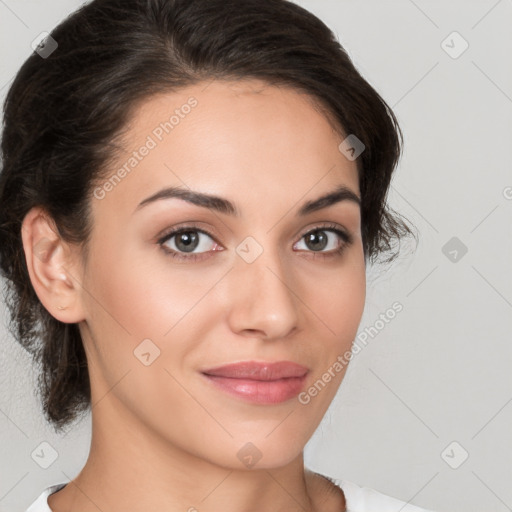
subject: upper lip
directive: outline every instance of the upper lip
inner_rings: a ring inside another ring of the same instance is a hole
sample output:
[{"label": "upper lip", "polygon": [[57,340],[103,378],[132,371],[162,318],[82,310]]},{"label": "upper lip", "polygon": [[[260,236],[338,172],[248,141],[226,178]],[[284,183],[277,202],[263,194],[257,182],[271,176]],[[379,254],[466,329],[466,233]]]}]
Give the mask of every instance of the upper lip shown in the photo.
[{"label": "upper lip", "polygon": [[290,361],[266,362],[245,361],[241,362],[229,364],[207,369],[201,372],[207,375],[232,378],[268,381],[277,380],[285,378],[302,377],[309,371],[306,367]]}]

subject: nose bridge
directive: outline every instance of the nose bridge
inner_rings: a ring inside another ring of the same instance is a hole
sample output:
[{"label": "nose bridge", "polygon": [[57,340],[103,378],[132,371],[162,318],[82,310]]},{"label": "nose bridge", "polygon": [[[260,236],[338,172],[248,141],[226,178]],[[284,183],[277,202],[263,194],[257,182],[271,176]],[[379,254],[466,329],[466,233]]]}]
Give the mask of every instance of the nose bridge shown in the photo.
[{"label": "nose bridge", "polygon": [[287,272],[285,264],[281,259],[278,249],[269,247],[270,236],[266,238],[266,248],[253,237],[247,237],[236,249],[237,255],[234,268],[231,274],[234,282],[230,318],[232,329],[239,332],[245,330],[260,331],[262,336],[269,338],[277,338],[286,336],[296,325],[298,319],[297,300],[293,292],[293,284],[290,280],[292,272]]}]

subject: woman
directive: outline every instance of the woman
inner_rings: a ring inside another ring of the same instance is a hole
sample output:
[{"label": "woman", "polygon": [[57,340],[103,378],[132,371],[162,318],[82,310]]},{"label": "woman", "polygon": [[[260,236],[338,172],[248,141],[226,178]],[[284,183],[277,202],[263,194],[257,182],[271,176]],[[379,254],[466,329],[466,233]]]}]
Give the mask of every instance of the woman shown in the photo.
[{"label": "woman", "polygon": [[90,407],[92,414],[92,439],[88,460],[77,478],[49,486],[27,510],[31,512],[147,510],[416,511],[424,510],[376,491],[306,470],[302,450],[325,414],[341,383],[364,306],[366,263],[394,257],[395,242],[411,231],[386,205],[385,198],[400,151],[400,131],[394,115],[376,91],[362,78],[326,25],[305,10],[285,0],[94,0],[60,24],[22,67],[6,97],[0,181],[1,269],[10,286],[9,305],[19,341],[42,363],[40,391],[46,417],[60,431]]}]

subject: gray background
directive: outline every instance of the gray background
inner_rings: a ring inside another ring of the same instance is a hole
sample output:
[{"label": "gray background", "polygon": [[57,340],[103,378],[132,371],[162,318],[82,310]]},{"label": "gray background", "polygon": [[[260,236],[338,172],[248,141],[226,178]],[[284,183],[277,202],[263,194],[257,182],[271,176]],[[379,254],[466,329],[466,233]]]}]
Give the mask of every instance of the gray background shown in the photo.
[{"label": "gray background", "polygon": [[[296,2],[318,15],[333,29],[363,75],[395,110],[405,135],[405,151],[390,192],[390,203],[416,225],[421,239],[415,253],[406,246],[403,255],[389,270],[370,270],[367,305],[359,332],[374,328],[366,346],[353,359],[340,391],[305,451],[306,465],[325,474],[353,481],[429,509],[444,512],[500,512],[512,509],[512,367],[512,274],[510,267],[512,248],[512,64],[512,1],[304,0]],[[0,332],[1,369],[0,396],[0,511],[21,512],[48,485],[74,477],[86,461],[90,437],[90,416],[66,435],[58,436],[44,422],[34,394],[35,377],[26,354],[18,348],[4,326],[7,312],[2,304]],[[0,0],[0,100],[4,97],[15,72],[31,51],[30,42],[43,31],[48,31],[83,2],[71,0]],[[55,447],[59,458],[47,469],[39,468],[30,455],[43,440]],[[404,309],[383,327],[377,321],[397,300]],[[470,46],[459,56],[463,41],[450,34],[456,30]]]}]

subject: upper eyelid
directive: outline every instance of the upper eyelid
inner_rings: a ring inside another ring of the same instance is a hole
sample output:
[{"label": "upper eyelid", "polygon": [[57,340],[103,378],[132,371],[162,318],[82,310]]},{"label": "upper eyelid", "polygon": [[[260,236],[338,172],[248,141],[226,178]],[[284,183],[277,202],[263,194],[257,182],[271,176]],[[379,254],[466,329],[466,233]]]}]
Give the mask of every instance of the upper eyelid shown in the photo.
[{"label": "upper eyelid", "polygon": [[216,235],[207,231],[206,229],[202,228],[192,225],[187,225],[165,230],[162,234],[157,237],[159,243],[166,241],[175,236],[183,232],[192,231],[196,231],[204,234],[208,236],[213,239],[216,243],[220,243],[216,239]]}]

